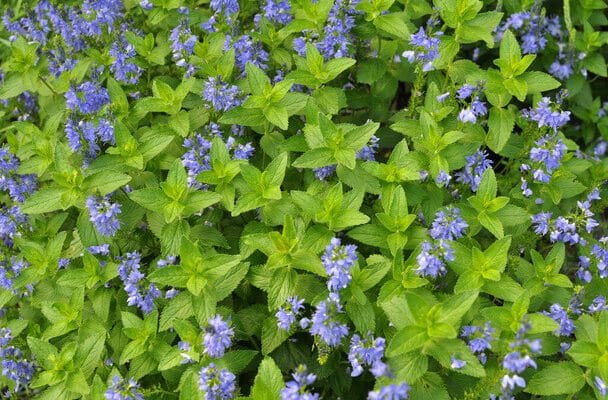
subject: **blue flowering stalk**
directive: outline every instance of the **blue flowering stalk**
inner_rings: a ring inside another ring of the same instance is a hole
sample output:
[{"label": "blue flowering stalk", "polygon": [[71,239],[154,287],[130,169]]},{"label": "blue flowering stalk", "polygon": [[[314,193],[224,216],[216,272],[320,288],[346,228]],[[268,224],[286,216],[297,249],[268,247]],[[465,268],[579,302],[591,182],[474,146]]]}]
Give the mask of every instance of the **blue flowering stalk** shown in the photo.
[{"label": "blue flowering stalk", "polygon": [[132,378],[128,380],[120,378],[118,375],[114,375],[112,379],[112,383],[107,389],[104,394],[105,400],[144,400],[143,394],[138,390],[140,386],[136,380]]},{"label": "blue flowering stalk", "polygon": [[281,330],[289,331],[301,312],[304,308],[304,299],[300,299],[296,296],[292,296],[287,299],[286,305],[281,306],[275,315],[277,319],[277,325]]},{"label": "blue flowering stalk", "polygon": [[137,306],[144,314],[148,314],[154,309],[154,299],[161,296],[161,291],[155,287],[154,283],[150,283],[146,289],[142,281],[146,277],[140,270],[141,255],[137,252],[132,252],[125,255],[118,266],[118,273],[120,278],[124,285],[124,289],[128,296],[127,304],[130,306]]},{"label": "blue flowering stalk", "polygon": [[[444,34],[440,30],[433,33],[428,33],[422,25],[417,32],[413,34],[411,34],[409,43],[413,48],[413,50],[403,51],[402,56],[407,59],[411,63],[420,63],[423,72],[434,70],[433,63],[439,56],[439,51],[440,37]],[[427,29],[432,30],[428,26]]]},{"label": "blue flowering stalk", "polygon": [[357,333],[352,336],[349,350],[348,359],[351,364],[351,376],[356,377],[361,375],[364,371],[365,366],[370,367],[370,372],[376,377],[385,376],[388,372],[388,366],[382,360],[384,354],[386,342],[384,338],[380,337],[375,338],[369,333],[363,340]]},{"label": "blue flowering stalk", "polygon": [[330,293],[328,299],[321,301],[316,307],[315,311],[312,316],[311,320],[305,319],[301,319],[301,326],[304,328],[310,324],[310,333],[320,340],[324,344],[332,348],[338,346],[349,331],[348,326],[339,320],[341,314],[343,314],[343,308],[340,302],[340,296],[336,293]]},{"label": "blue flowering stalk", "polygon": [[461,216],[460,211],[457,207],[450,206],[443,210],[438,211],[429,231],[432,238],[436,240],[455,240],[464,236],[465,232],[469,225]]},{"label": "blue flowering stalk", "polygon": [[219,314],[209,320],[203,337],[204,353],[213,358],[222,358],[225,352],[231,345],[234,334],[234,330]]},{"label": "blue flowering stalk", "polygon": [[2,369],[2,375],[14,383],[13,393],[19,393],[26,388],[29,383],[32,379],[35,371],[34,363],[26,359],[22,351],[17,347],[10,344],[13,338],[11,328],[0,328],[0,362]]},{"label": "blue flowering stalk", "polygon": [[503,367],[507,372],[503,377],[501,381],[502,394],[502,398],[509,399],[513,392],[518,387],[522,388],[526,387],[526,382],[519,374],[525,371],[528,367],[537,368],[537,364],[532,357],[532,355],[540,353],[542,347],[539,339],[531,340],[525,338],[526,333],[531,329],[530,323],[525,319],[518,330],[515,340],[509,344],[511,352],[505,355],[502,363]]},{"label": "blue flowering stalk", "polygon": [[285,25],[292,21],[293,18],[291,14],[291,3],[287,0],[266,0],[265,4],[262,7],[263,14],[266,19],[279,25]]},{"label": "blue flowering stalk", "polygon": [[535,108],[526,109],[522,110],[522,115],[526,118],[537,123],[539,128],[550,127],[555,134],[563,126],[570,121],[570,111],[562,111],[559,107],[559,98],[557,102],[552,102],[549,97],[543,97],[537,104]]},{"label": "blue flowering stalk", "polygon": [[355,245],[341,245],[341,239],[333,237],[327,246],[321,260],[329,277],[327,284],[328,289],[333,292],[337,292],[347,287],[352,279],[351,270],[357,260]]},{"label": "blue flowering stalk", "polygon": [[187,18],[184,18],[179,25],[172,29],[169,38],[171,43],[172,57],[178,67],[185,68],[187,77],[191,76],[195,70],[195,66],[188,62],[189,57],[193,54],[194,47],[198,41],[198,36],[193,34],[189,26],[189,22]]},{"label": "blue flowering stalk", "polygon": [[478,150],[473,154],[465,157],[467,162],[463,171],[456,173],[456,180],[461,183],[469,185],[472,192],[476,192],[478,188],[484,173],[488,168],[492,168],[493,161],[487,158],[489,154],[484,150]]},{"label": "blue flowering stalk", "polygon": [[407,383],[403,382],[398,384],[394,383],[384,386],[379,389],[375,391],[370,391],[368,394],[368,400],[403,400],[407,399],[409,395],[410,387]]},{"label": "blue flowering stalk", "polygon": [[20,161],[6,146],[0,147],[0,191],[7,193],[13,202],[21,202],[25,201],[26,197],[36,191],[37,187],[37,176],[33,174],[19,174],[17,171],[20,165]]},{"label": "blue flowering stalk", "polygon": [[29,227],[27,216],[23,214],[18,206],[11,206],[13,207],[0,208],[0,240],[9,248],[13,247],[15,238],[20,236],[22,231],[23,231]]},{"label": "blue flowering stalk", "polygon": [[205,400],[228,400],[234,398],[236,387],[235,382],[236,378],[234,374],[227,370],[218,368],[214,363],[210,363],[208,366],[201,368],[199,376],[199,389],[203,392]]},{"label": "blue flowering stalk", "polygon": [[428,241],[421,242],[421,251],[416,258],[418,266],[415,271],[418,276],[436,278],[439,276],[444,275],[447,271],[445,262],[454,260],[453,250],[449,244],[449,241],[443,240],[439,240],[432,243]]},{"label": "blue flowering stalk", "polygon": [[469,348],[478,358],[482,364],[485,364],[487,360],[487,356],[484,351],[491,349],[492,336],[495,330],[488,321],[482,326],[484,327],[473,325],[462,326],[461,337],[462,337],[467,339]]},{"label": "blue flowering stalk", "polygon": [[93,224],[98,232],[105,236],[114,236],[116,232],[120,229],[120,221],[117,216],[121,213],[121,205],[118,203],[114,203],[110,202],[110,195],[102,197],[91,196],[87,198],[86,203],[90,216],[90,220]]},{"label": "blue flowering stalk", "polygon": [[203,100],[206,102],[208,107],[212,108],[216,111],[220,111],[225,112],[241,104],[243,95],[241,91],[237,86],[224,82],[221,77],[208,77],[204,84],[202,96]]},{"label": "blue flowering stalk", "polygon": [[76,87],[72,86],[65,94],[66,103],[66,107],[73,112],[86,115],[95,114],[99,112],[102,108],[110,103],[109,93],[106,89],[92,82],[88,81]]},{"label": "blue flowering stalk", "polygon": [[292,374],[293,380],[287,382],[285,387],[280,391],[281,400],[319,400],[319,394],[311,392],[309,387],[316,381],[316,375],[307,372],[307,367],[304,365],[299,365]]},{"label": "blue flowering stalk", "polygon": [[[115,59],[110,66],[110,71],[114,74],[114,78],[118,81],[127,84],[134,84],[138,83],[140,77],[144,70],[132,61],[136,55],[135,47],[127,41],[123,32],[113,41],[108,54]],[[126,26],[122,29],[126,30]]]},{"label": "blue flowering stalk", "polygon": [[246,64],[250,62],[264,71],[268,68],[269,54],[264,48],[261,42],[255,40],[249,35],[242,35],[232,42],[232,37],[228,36],[227,35],[224,47],[225,52],[229,50],[232,45],[235,51],[235,64],[241,73],[241,77],[245,75]]},{"label": "blue flowering stalk", "polygon": [[[196,177],[203,171],[211,170],[210,157],[210,152],[212,145],[212,141],[214,137],[223,138],[223,134],[218,125],[214,123],[210,123],[205,129],[205,134],[197,134],[192,138],[185,138],[182,146],[188,150],[182,156],[182,163],[186,169],[188,177],[188,183],[190,187],[198,189],[205,189],[206,186],[196,181]],[[228,136],[226,139],[226,147],[232,154],[232,160],[247,160],[253,156],[255,150],[251,143],[242,144],[238,142],[234,136]],[[240,134],[233,129],[233,133],[237,135]]]},{"label": "blue flowering stalk", "polygon": [[564,336],[568,337],[574,334],[576,328],[573,321],[568,316],[568,310],[564,308],[559,304],[551,304],[549,311],[545,311],[541,314],[547,315],[559,324],[559,328],[553,333],[559,336]]}]

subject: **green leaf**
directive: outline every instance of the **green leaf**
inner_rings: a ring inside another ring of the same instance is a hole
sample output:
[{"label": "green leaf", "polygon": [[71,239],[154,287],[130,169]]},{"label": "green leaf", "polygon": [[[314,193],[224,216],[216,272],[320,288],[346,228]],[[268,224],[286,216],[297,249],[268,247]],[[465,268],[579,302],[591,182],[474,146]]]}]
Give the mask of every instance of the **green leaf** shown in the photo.
[{"label": "green leaf", "polygon": [[399,39],[405,40],[409,39],[410,35],[408,28],[404,19],[403,13],[391,13],[387,14],[381,15],[374,19],[373,24],[379,29],[384,32]]},{"label": "green leaf", "polygon": [[287,111],[284,107],[277,104],[270,104],[263,108],[263,113],[267,120],[271,123],[284,130],[287,130],[289,125],[288,119],[288,115]]},{"label": "green leaf", "polygon": [[482,212],[478,215],[478,219],[481,225],[484,227],[497,238],[500,239],[504,237],[504,231],[503,226],[500,220],[496,216]]},{"label": "green leaf", "polygon": [[489,131],[486,137],[486,143],[493,152],[498,153],[502,150],[508,141],[512,133],[515,121],[513,113],[507,109],[493,107],[490,109],[488,123]]},{"label": "green leaf", "polygon": [[583,371],[575,364],[571,362],[562,362],[560,363],[552,364],[536,372],[529,381],[527,386],[524,390],[529,393],[544,396],[550,396],[566,394],[574,394],[580,391],[585,384],[585,377]]},{"label": "green leaf", "polygon": [[292,165],[297,168],[316,168],[325,166],[337,163],[336,162],[331,151],[327,148],[318,148],[310,150],[303,154],[294,161]]},{"label": "green leaf", "polygon": [[47,187],[39,190],[29,197],[21,207],[21,211],[26,214],[39,214],[58,210],[63,208],[61,200],[62,196],[67,192],[67,189],[56,187]]},{"label": "green leaf", "polygon": [[270,80],[261,69],[249,61],[246,66],[247,81],[253,94],[258,95],[262,94],[268,89],[270,89]]},{"label": "green leaf", "polygon": [[496,177],[494,172],[492,168],[487,168],[484,173],[481,181],[478,187],[477,196],[485,203],[489,202],[496,197],[497,191],[497,186]]},{"label": "green leaf", "polygon": [[531,72],[526,72],[518,77],[518,79],[523,80],[527,85],[527,92],[532,94],[539,93],[558,88],[562,84],[550,75],[546,73],[538,71],[529,71]]},{"label": "green leaf", "polygon": [[251,392],[250,400],[274,400],[280,397],[280,392],[284,385],[282,374],[279,368],[271,357],[266,357],[260,364]]}]

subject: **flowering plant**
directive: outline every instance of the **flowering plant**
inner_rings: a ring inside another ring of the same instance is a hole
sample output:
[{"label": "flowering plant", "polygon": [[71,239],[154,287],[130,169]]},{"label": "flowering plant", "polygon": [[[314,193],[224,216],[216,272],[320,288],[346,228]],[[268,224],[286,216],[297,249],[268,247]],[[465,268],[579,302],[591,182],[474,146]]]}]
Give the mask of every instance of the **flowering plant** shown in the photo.
[{"label": "flowering plant", "polygon": [[5,0],[0,37],[0,397],[10,399],[200,399],[301,400],[328,399],[604,399],[608,393],[608,230],[606,209],[608,165],[607,5],[601,0],[488,0]]}]

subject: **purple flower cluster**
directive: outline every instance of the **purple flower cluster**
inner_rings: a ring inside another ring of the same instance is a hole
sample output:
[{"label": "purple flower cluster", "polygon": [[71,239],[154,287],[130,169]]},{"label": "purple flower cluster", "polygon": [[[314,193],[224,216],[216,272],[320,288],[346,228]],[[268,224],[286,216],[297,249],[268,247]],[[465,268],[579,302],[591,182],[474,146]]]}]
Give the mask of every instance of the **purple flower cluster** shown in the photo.
[{"label": "purple flower cluster", "polygon": [[347,287],[352,279],[351,270],[357,260],[356,249],[356,245],[341,245],[341,239],[333,237],[326,247],[325,251],[321,259],[329,278],[327,282],[328,289],[332,292],[338,292]]},{"label": "purple flower cluster", "polygon": [[536,108],[522,110],[522,115],[526,118],[537,123],[539,128],[546,126],[552,129],[555,134],[563,126],[570,121],[570,111],[560,111],[558,102],[552,102],[549,97],[543,97],[537,104]]},{"label": "purple flower cluster", "polygon": [[550,317],[559,324],[559,328],[554,332],[556,335],[563,336],[570,336],[574,334],[576,328],[573,321],[568,317],[568,311],[561,306],[561,305],[556,303],[550,306],[550,311],[548,312],[546,311],[542,313]]},{"label": "purple flower cluster", "polygon": [[118,375],[114,375],[112,379],[112,383],[107,389],[104,395],[106,400],[144,400],[144,397],[142,393],[138,391],[139,385],[136,380],[132,378],[128,380],[120,378]]},{"label": "purple flower cluster", "polygon": [[218,21],[224,21],[230,27],[234,21],[233,16],[238,13],[240,9],[238,0],[210,0],[210,6],[214,13],[209,19],[201,24],[201,28],[207,32],[215,32],[219,29],[217,27]]},{"label": "purple flower cluster", "polygon": [[418,62],[422,63],[422,71],[427,72],[433,70],[433,61],[439,57],[439,52],[440,36],[444,33],[440,31],[435,32],[431,34],[426,32],[424,27],[421,26],[417,33],[411,34],[409,43],[415,49],[404,51],[401,55],[411,63]]},{"label": "purple flower cluster", "polygon": [[381,360],[384,356],[385,346],[386,342],[384,338],[380,337],[375,338],[369,333],[363,340],[357,333],[352,336],[348,355],[348,359],[352,366],[351,376],[356,377],[361,375],[364,370],[364,366],[370,367],[370,371],[376,378],[385,375],[388,370],[388,366]]},{"label": "purple flower cluster", "polygon": [[216,315],[215,317],[209,319],[203,338],[204,353],[213,358],[219,358],[223,357],[225,350],[231,346],[234,333],[234,329],[230,327],[229,322],[224,321],[220,315]]},{"label": "purple flower cluster", "polygon": [[344,337],[348,335],[349,330],[347,325],[339,321],[340,314],[343,314],[343,308],[340,302],[340,296],[336,293],[330,293],[328,299],[321,301],[316,307],[315,311],[310,320],[303,318],[300,323],[303,328],[306,328],[311,322],[310,333],[318,337],[322,342],[330,347],[334,347],[338,346]]},{"label": "purple flower cluster", "polygon": [[463,102],[466,106],[459,112],[458,119],[464,123],[476,123],[478,117],[487,115],[488,110],[485,102],[480,99],[484,89],[482,83],[478,83],[477,85],[465,84],[457,90],[457,98]]},{"label": "purple flower cluster", "polygon": [[10,344],[13,338],[11,330],[8,328],[0,328],[0,361],[2,369],[2,375],[12,381],[13,381],[15,386],[13,390],[14,393],[19,393],[25,388],[33,377],[34,373],[34,363],[24,358],[24,355],[20,349]]},{"label": "purple flower cluster", "polygon": [[[110,71],[114,74],[114,78],[118,81],[127,84],[136,84],[144,70],[132,61],[136,55],[135,47],[126,40],[124,33],[120,35],[113,41],[108,54],[115,59],[110,66]],[[122,29],[125,31],[126,27]]]},{"label": "purple flower cluster", "polygon": [[98,43],[103,35],[108,35],[117,31],[117,27],[124,22],[124,9],[122,0],[88,0],[80,2],[80,6],[65,6],[60,8],[55,6],[48,0],[40,0],[29,14],[16,21],[11,21],[12,15],[8,10],[2,18],[3,25],[11,34],[10,41],[16,40],[17,36],[23,37],[29,42],[34,41],[40,43],[39,55],[45,55],[49,62],[49,71],[57,77],[63,72],[72,70],[77,62],[77,55]]},{"label": "purple flower cluster", "polygon": [[443,210],[438,211],[429,231],[432,238],[436,240],[449,240],[449,241],[458,239],[464,236],[465,231],[469,226],[465,220],[460,216],[460,210],[456,207],[451,206]]},{"label": "purple flower cluster", "polygon": [[292,374],[293,380],[287,382],[285,387],[280,392],[281,400],[319,400],[319,394],[310,392],[309,386],[313,384],[316,379],[316,375],[307,372],[307,367],[304,365],[300,365]]},{"label": "purple flower cluster", "polygon": [[121,212],[121,205],[118,203],[114,203],[110,202],[110,195],[102,197],[91,196],[87,198],[86,203],[90,216],[90,220],[93,224],[98,232],[105,236],[113,236],[120,229],[120,223],[118,216]]},{"label": "purple flower cluster", "polygon": [[235,375],[226,369],[219,369],[214,363],[210,363],[208,366],[201,368],[199,376],[199,389],[204,392],[204,400],[228,400],[234,398],[234,394],[236,387],[235,383],[236,379]]},{"label": "purple flower cluster", "polygon": [[280,25],[285,25],[289,23],[292,19],[290,2],[287,0],[266,0],[266,3],[262,7],[264,17],[270,21]]},{"label": "purple flower cluster", "polygon": [[232,38],[229,36],[226,37],[226,41],[223,50],[228,51],[232,45],[235,51],[235,65],[241,72],[241,76],[245,75],[245,69],[248,62],[249,62],[263,70],[267,70],[267,63],[269,60],[269,54],[263,47],[262,43],[254,40],[250,35],[240,35],[231,45]]},{"label": "purple flower cluster", "polygon": [[24,175],[17,173],[20,163],[19,159],[15,155],[11,153],[7,147],[0,147],[0,190],[8,194],[11,199],[16,202],[21,202],[25,201],[26,196],[33,193],[37,187],[37,175],[29,174]]},{"label": "purple flower cluster", "polygon": [[382,387],[376,391],[370,391],[368,394],[368,400],[403,400],[407,399],[409,395],[410,387],[407,383],[403,382],[404,383],[395,384],[393,383]]},{"label": "purple flower cluster", "polygon": [[144,314],[150,313],[154,306],[154,300],[162,295],[160,290],[151,282],[146,290],[142,282],[145,276],[140,270],[141,255],[137,252],[132,252],[125,255],[118,266],[118,273],[120,278],[124,285],[124,289],[128,296],[127,304],[130,306],[136,306],[141,309]]},{"label": "purple flower cluster", "polygon": [[20,208],[17,206],[0,208],[0,240],[9,248],[13,246],[14,242],[14,238],[20,236],[20,231],[28,226],[28,220],[26,215],[22,214]]},{"label": "purple flower cluster", "polygon": [[195,70],[195,66],[189,63],[187,60],[189,56],[193,54],[194,48],[198,40],[197,36],[193,34],[189,26],[189,22],[187,18],[184,18],[179,25],[172,29],[169,38],[171,43],[172,57],[176,64],[178,66],[186,69],[186,76],[191,76]]},{"label": "purple flower cluster", "polygon": [[487,357],[485,351],[491,349],[492,335],[495,331],[487,321],[483,327],[472,325],[463,326],[461,334],[462,337],[467,339],[469,348],[476,355],[483,365],[487,361]]},{"label": "purple flower cluster", "polygon": [[300,299],[296,296],[292,296],[287,299],[287,301],[285,305],[279,308],[275,315],[278,321],[277,325],[281,330],[289,331],[299,315],[299,314],[304,308],[304,299]]},{"label": "purple flower cluster", "polygon": [[110,102],[108,91],[104,88],[93,82],[87,81],[77,87],[71,87],[65,95],[67,108],[72,111],[65,125],[65,131],[68,142],[73,151],[82,151],[85,144],[87,160],[95,158],[101,149],[99,143],[108,144],[114,144],[115,142],[113,125],[106,116],[97,116]]},{"label": "purple flower cluster", "polygon": [[562,31],[559,17],[549,18],[542,16],[540,8],[541,2],[535,2],[533,7],[530,11],[515,13],[512,14],[497,28],[496,41],[500,41],[505,31],[511,29],[520,39],[522,52],[525,54],[535,54],[545,49],[549,37],[559,37]]},{"label": "purple flower cluster", "polygon": [[219,77],[208,77],[204,83],[204,87],[202,95],[203,100],[207,103],[208,107],[212,107],[215,111],[227,111],[241,104],[242,102],[242,92],[238,87],[225,82]]},{"label": "purple flower cluster", "polygon": [[454,261],[454,257],[452,249],[447,240],[439,240],[433,243],[426,241],[422,242],[421,247],[421,251],[416,258],[418,267],[415,271],[419,276],[427,276],[434,278],[443,275],[447,272],[445,261]]},{"label": "purple flower cluster", "polygon": [[[223,135],[218,125],[214,123],[210,123],[205,129],[205,135],[197,134],[192,138],[188,138],[184,140],[183,145],[187,150],[182,157],[182,163],[187,170],[189,186],[199,189],[203,189],[206,187],[195,180],[202,171],[211,170],[210,159],[210,153],[213,137],[223,138]],[[247,160],[253,156],[254,150],[253,146],[249,143],[244,144],[238,143],[234,136],[229,136],[226,140],[226,146],[228,150],[232,152],[232,158],[235,160]],[[241,134],[234,129],[239,127],[233,124],[233,132],[236,136]]]},{"label": "purple flower cluster", "polygon": [[527,382],[519,375],[529,367],[537,368],[537,365],[531,356],[532,355],[540,353],[542,347],[539,339],[529,340],[525,337],[526,333],[532,328],[528,321],[524,320],[518,331],[514,342],[510,343],[511,352],[504,356],[502,365],[509,372],[503,376],[501,381],[502,393],[502,398],[509,399],[513,391],[517,387],[525,387]]},{"label": "purple flower cluster", "polygon": [[469,185],[472,192],[476,192],[486,169],[491,168],[493,163],[488,157],[486,150],[479,150],[473,154],[465,157],[467,162],[463,171],[456,173],[456,181]]},{"label": "purple flower cluster", "polygon": [[316,45],[317,48],[326,60],[343,57],[348,57],[352,51],[353,38],[351,31],[355,25],[355,16],[357,13],[356,7],[360,0],[336,0],[333,5],[330,11],[324,28],[323,37]]},{"label": "purple flower cluster", "polygon": [[460,210],[455,207],[450,207],[445,210],[438,211],[429,231],[433,241],[424,241],[421,245],[421,251],[416,258],[419,267],[414,271],[421,276],[427,276],[435,278],[446,273],[445,261],[453,261],[454,257],[450,242],[464,236],[464,232],[468,225],[464,219],[460,215]]},{"label": "purple flower cluster", "polygon": [[3,255],[3,257],[0,261],[0,288],[8,290],[13,290],[14,280],[19,277],[22,271],[29,266],[28,262],[14,256]]}]

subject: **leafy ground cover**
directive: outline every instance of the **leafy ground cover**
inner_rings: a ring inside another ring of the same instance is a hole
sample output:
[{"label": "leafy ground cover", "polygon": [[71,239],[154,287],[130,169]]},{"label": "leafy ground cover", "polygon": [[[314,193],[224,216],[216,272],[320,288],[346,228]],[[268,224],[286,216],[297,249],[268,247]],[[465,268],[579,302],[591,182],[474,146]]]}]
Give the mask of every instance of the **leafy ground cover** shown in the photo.
[{"label": "leafy ground cover", "polygon": [[10,399],[204,400],[427,399],[605,399],[608,391],[608,231],[606,207],[608,168],[607,6],[603,0],[290,0],[4,0],[0,43],[0,397]]}]

